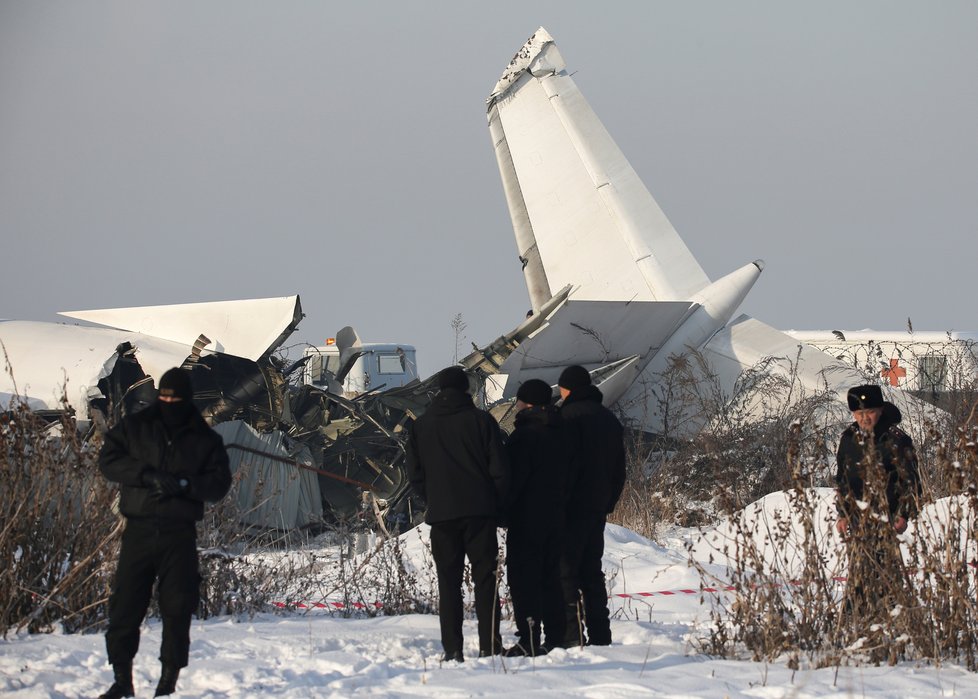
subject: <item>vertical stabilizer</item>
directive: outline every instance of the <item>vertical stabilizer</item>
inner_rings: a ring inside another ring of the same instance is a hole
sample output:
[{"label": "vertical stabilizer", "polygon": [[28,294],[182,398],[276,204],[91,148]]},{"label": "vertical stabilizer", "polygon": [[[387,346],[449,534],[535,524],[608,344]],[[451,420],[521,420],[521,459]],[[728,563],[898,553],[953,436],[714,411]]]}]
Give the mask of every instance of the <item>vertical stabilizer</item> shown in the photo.
[{"label": "vertical stabilizer", "polygon": [[578,300],[635,300],[658,301],[688,299],[711,283],[567,73],[565,64],[550,35],[541,27],[515,56],[487,99],[489,124],[533,306],[550,297],[550,289],[573,285],[572,297]]}]

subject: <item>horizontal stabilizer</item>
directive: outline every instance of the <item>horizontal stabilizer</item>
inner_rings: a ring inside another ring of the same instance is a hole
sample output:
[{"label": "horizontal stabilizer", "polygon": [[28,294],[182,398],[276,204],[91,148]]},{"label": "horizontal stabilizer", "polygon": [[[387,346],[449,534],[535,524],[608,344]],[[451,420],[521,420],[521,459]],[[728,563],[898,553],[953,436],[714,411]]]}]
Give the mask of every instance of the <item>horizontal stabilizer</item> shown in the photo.
[{"label": "horizontal stabilizer", "polygon": [[667,302],[632,302],[568,301],[547,320],[547,325],[517,347],[500,369],[501,373],[518,374],[524,371],[577,364],[592,368],[620,360],[633,355],[652,356],[697,305],[687,301]]}]

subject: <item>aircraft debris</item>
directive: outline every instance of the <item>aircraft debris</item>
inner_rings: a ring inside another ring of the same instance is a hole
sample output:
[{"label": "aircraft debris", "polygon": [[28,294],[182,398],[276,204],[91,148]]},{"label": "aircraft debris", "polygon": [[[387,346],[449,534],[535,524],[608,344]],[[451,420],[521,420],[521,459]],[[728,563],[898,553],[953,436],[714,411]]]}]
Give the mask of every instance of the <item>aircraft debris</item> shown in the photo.
[{"label": "aircraft debris", "polygon": [[[336,335],[343,340],[342,367],[326,386],[303,384],[299,370],[308,358],[291,363],[275,355],[303,318],[299,296],[280,298],[73,312],[63,314],[109,327],[11,321],[0,321],[0,339],[10,370],[0,378],[0,398],[4,407],[17,398],[49,419],[66,412],[74,417],[82,429],[97,431],[156,400],[155,378],[174,365],[191,371],[195,403],[206,420],[224,435],[235,469],[243,470],[240,503],[247,523],[274,528],[305,527],[332,521],[353,522],[376,507],[385,527],[417,519],[403,467],[405,426],[428,406],[433,389],[431,383],[416,381],[389,391],[376,390],[351,398],[326,388],[339,385],[360,354],[357,333],[348,327]],[[365,506],[364,492],[373,500]],[[15,377],[26,378],[19,386]]]}]

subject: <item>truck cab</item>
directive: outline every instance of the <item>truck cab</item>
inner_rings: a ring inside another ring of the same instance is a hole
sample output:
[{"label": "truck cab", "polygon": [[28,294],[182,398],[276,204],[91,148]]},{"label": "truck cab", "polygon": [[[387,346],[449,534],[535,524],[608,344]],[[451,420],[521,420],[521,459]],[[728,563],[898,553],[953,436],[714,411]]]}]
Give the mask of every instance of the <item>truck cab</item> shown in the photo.
[{"label": "truck cab", "polygon": [[327,340],[327,345],[305,348],[303,355],[310,357],[304,367],[304,382],[352,398],[369,391],[390,389],[403,386],[418,378],[415,347],[405,344],[381,343],[363,343],[359,349],[360,354],[340,385],[334,380],[340,368],[340,348]]}]

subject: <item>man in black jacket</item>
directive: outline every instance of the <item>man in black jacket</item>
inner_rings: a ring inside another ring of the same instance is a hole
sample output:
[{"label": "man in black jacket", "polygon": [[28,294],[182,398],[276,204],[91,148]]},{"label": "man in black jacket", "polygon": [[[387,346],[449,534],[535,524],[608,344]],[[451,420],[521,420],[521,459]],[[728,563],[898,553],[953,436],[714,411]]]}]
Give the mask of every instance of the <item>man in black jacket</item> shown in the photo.
[{"label": "man in black jacket", "polygon": [[606,518],[613,510],[623,490],[625,479],[625,456],[622,425],[612,412],[602,405],[602,392],[592,385],[588,370],[574,364],[561,373],[558,383],[563,403],[560,413],[567,430],[572,450],[576,453],[575,466],[570,475],[564,545],[561,564],[561,574],[567,623],[564,643],[565,647],[584,645],[608,645],[612,642],[604,574],[602,568]]},{"label": "man in black jacket", "polygon": [[469,393],[469,378],[459,366],[443,369],[438,376],[439,391],[426,411],[412,426],[407,447],[406,470],[413,489],[427,506],[425,520],[430,526],[431,547],[438,578],[441,637],[446,661],[463,662],[462,643],[463,601],[461,589],[465,556],[469,558],[474,586],[480,650],[480,656],[499,654],[502,650],[499,629],[500,608],[495,575],[498,551],[496,528],[508,490],[510,474],[498,424],[492,416],[476,408]]},{"label": "man in black jacket", "polygon": [[[541,655],[564,643],[565,621],[560,574],[560,563],[565,515],[566,477],[572,458],[558,410],[551,404],[552,388],[542,380],[532,378],[521,385],[517,391],[515,427],[506,444],[512,471],[512,485],[510,503],[507,509],[507,575],[519,642],[505,651],[506,656]],[[545,631],[547,639],[541,644],[541,631]]]},{"label": "man in black jacket", "polygon": [[221,437],[208,426],[192,402],[193,392],[190,373],[177,367],[166,372],[160,379],[158,401],[143,410],[128,416],[108,431],[98,460],[104,477],[121,485],[119,508],[127,520],[109,606],[109,624],[106,636],[108,658],[113,667],[115,681],[101,699],[133,697],[132,662],[139,645],[139,629],[149,605],[154,582],[158,580],[158,596],[163,625],[160,658],[163,670],[154,696],[170,695],[175,689],[179,671],[188,664],[190,620],[199,603],[199,578],[195,525],[203,516],[205,502],[215,502],[227,495],[231,482],[228,457]]},{"label": "man in black jacket", "polygon": [[[921,486],[913,440],[897,425],[903,420],[899,408],[883,399],[881,388],[876,385],[864,385],[849,389],[846,401],[855,421],[842,433],[837,453],[837,530],[846,537],[849,557],[849,583],[847,587],[848,606],[869,601],[868,590],[878,587],[882,579],[900,570],[901,555],[894,531],[898,534],[906,531],[908,520],[916,515]],[[887,526],[879,526],[873,515],[884,515]]]}]

